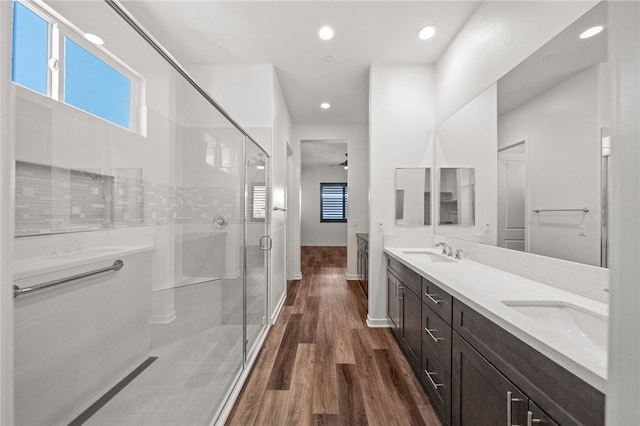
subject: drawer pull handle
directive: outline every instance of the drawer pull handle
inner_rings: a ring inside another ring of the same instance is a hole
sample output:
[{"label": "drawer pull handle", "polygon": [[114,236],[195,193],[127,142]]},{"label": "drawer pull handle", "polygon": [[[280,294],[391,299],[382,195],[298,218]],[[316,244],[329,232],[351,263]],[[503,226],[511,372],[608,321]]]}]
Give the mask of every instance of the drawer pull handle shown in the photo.
[{"label": "drawer pull handle", "polygon": [[533,424],[538,424],[542,423],[542,420],[540,419],[533,418],[533,413],[530,411],[528,411],[527,414],[527,426],[533,426]]},{"label": "drawer pull handle", "polygon": [[445,339],[441,337],[437,337],[432,333],[438,331],[435,329],[429,329],[425,327],[424,329],[426,332],[436,343],[441,340],[443,340]]},{"label": "drawer pull handle", "polygon": [[507,390],[506,394],[507,410],[507,426],[513,426],[512,421],[512,403],[515,402],[522,402],[523,400],[524,399],[516,398],[512,397],[512,392]]},{"label": "drawer pull handle", "polygon": [[439,304],[443,303],[444,302],[433,297],[438,295],[436,294],[434,294],[424,293],[426,297],[430,299],[433,303],[438,304]]},{"label": "drawer pull handle", "polygon": [[437,373],[433,372],[429,372],[426,370],[424,370],[425,373],[429,381],[436,391],[437,389],[441,387],[443,387],[446,385],[437,383],[432,379],[431,375],[437,375]]}]

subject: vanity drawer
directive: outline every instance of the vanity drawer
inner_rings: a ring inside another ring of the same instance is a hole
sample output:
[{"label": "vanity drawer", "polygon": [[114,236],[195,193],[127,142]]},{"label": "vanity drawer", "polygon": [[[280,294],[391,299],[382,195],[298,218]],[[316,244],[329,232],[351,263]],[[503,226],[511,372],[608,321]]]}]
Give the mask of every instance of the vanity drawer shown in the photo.
[{"label": "vanity drawer", "polygon": [[395,259],[388,257],[388,261],[387,265],[390,270],[397,276],[404,286],[405,286],[415,293],[420,299],[421,295],[421,276],[404,265],[400,262]]},{"label": "vanity drawer", "polygon": [[420,375],[421,380],[428,395],[431,403],[438,415],[443,425],[450,425],[451,413],[451,379],[437,359],[429,350],[427,346],[423,344],[422,353],[422,361]]},{"label": "vanity drawer", "polygon": [[425,278],[422,278],[422,298],[423,302],[443,319],[447,324],[451,325],[452,319],[452,296],[442,289]]},{"label": "vanity drawer", "polygon": [[422,315],[422,342],[438,360],[448,374],[451,375],[451,348],[452,330],[450,326],[431,309],[430,309],[423,300]]}]

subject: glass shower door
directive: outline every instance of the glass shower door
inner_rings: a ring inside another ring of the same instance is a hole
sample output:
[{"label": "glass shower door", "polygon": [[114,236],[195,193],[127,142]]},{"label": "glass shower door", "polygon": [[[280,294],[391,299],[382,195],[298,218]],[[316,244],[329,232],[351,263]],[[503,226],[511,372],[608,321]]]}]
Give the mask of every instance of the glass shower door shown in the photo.
[{"label": "glass shower door", "polygon": [[269,159],[259,146],[252,141],[247,139],[246,148],[245,188],[246,224],[245,244],[246,274],[245,302],[246,358],[254,350],[261,334],[267,326],[267,301],[268,259],[271,242],[269,231],[270,214],[269,209],[269,190],[268,175]]}]

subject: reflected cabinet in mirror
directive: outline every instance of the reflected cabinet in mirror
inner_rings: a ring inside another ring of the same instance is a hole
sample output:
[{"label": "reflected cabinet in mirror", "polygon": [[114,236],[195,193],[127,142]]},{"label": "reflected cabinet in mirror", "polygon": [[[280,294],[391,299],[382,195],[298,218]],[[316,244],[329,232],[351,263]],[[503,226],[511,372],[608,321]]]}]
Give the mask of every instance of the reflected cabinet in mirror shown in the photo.
[{"label": "reflected cabinet in mirror", "polygon": [[397,168],[395,175],[395,200],[396,224],[401,225],[423,226],[427,225],[431,225],[431,168]]},{"label": "reflected cabinet in mirror", "polygon": [[439,225],[450,225],[473,226],[475,223],[475,170],[472,168],[441,168],[439,171]]},{"label": "reflected cabinet in mirror", "polygon": [[[606,266],[608,239],[606,223],[609,176],[608,163],[611,142],[608,136],[611,96],[608,84],[606,3],[600,3],[564,30],[438,127],[436,131],[436,165],[440,168],[462,163],[476,169],[476,227],[464,232],[445,226],[438,226],[436,233],[556,258],[598,266]],[[604,30],[588,39],[579,37],[584,31],[600,24]],[[443,214],[438,225],[446,225]],[[444,198],[440,197],[441,211]]]}]

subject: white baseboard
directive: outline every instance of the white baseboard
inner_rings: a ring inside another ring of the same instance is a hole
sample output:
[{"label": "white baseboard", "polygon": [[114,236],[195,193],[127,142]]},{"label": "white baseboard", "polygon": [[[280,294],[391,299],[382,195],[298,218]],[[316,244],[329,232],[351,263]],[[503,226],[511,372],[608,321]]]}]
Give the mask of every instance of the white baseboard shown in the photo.
[{"label": "white baseboard", "polygon": [[148,321],[149,324],[168,324],[172,322],[177,318],[175,310],[165,315],[151,315],[151,316]]},{"label": "white baseboard", "polygon": [[368,327],[373,328],[388,328],[393,327],[393,324],[389,318],[384,318],[376,319],[372,318],[367,315],[367,320],[366,320]]},{"label": "white baseboard", "polygon": [[295,280],[301,280],[302,278],[302,273],[300,272],[295,274],[294,273],[293,278]]},{"label": "white baseboard", "polygon": [[345,273],[345,276],[346,280],[359,280],[362,278],[359,275],[355,274],[351,274]]},{"label": "white baseboard", "polygon": [[271,325],[275,324],[276,321],[281,311],[283,306],[286,299],[287,294],[285,290],[279,302],[278,303],[273,315],[272,315],[270,319],[270,323]]}]

